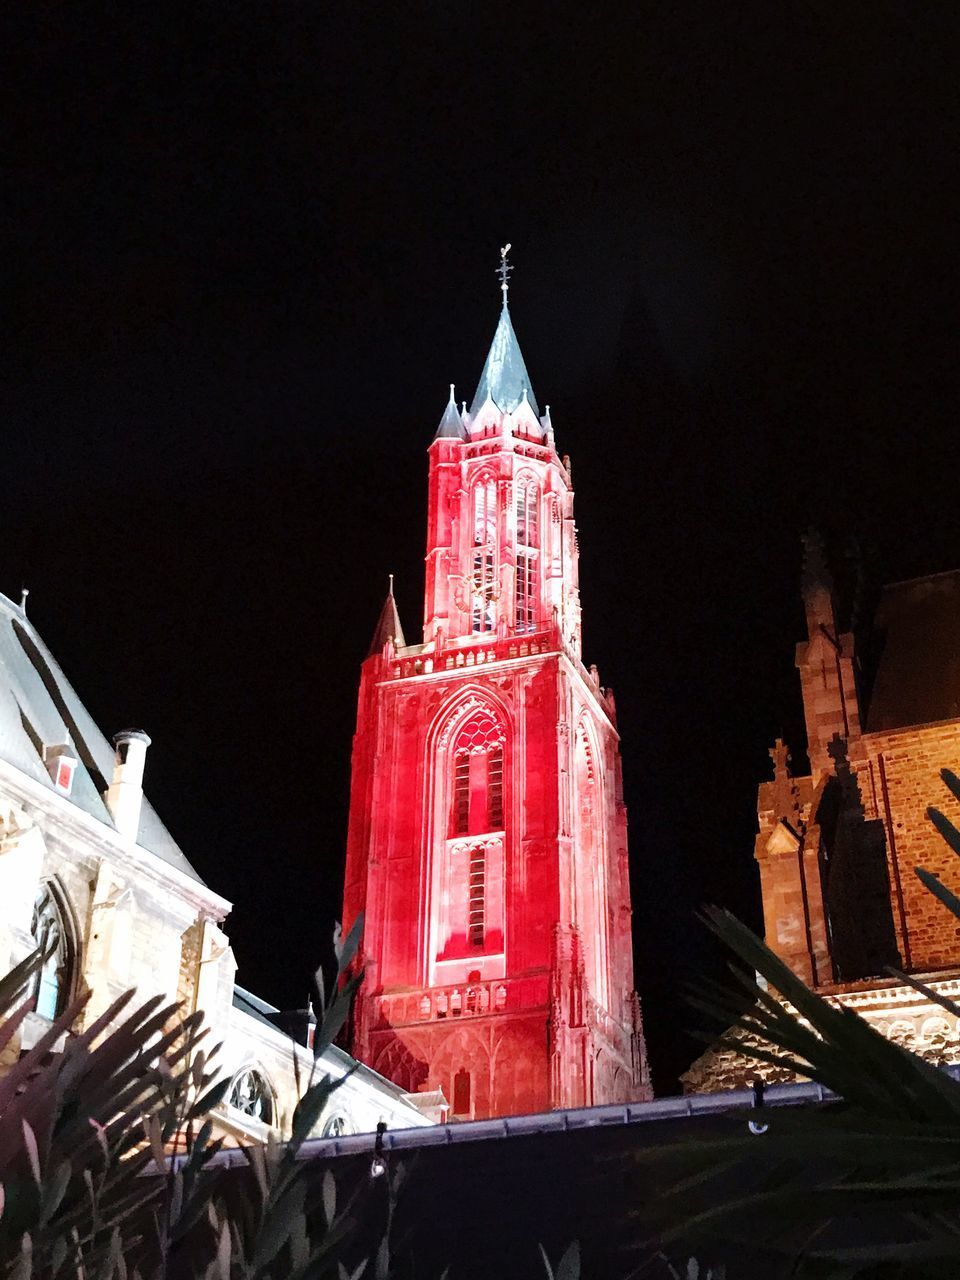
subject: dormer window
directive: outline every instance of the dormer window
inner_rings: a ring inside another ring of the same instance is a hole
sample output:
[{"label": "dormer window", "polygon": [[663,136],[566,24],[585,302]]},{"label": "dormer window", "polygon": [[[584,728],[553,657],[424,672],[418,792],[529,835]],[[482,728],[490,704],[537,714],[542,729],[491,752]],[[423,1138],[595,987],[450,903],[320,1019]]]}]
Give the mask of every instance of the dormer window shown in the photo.
[{"label": "dormer window", "polygon": [[71,795],[74,776],[78,762],[72,747],[69,743],[44,746],[43,753],[44,763],[56,790],[62,794]]}]

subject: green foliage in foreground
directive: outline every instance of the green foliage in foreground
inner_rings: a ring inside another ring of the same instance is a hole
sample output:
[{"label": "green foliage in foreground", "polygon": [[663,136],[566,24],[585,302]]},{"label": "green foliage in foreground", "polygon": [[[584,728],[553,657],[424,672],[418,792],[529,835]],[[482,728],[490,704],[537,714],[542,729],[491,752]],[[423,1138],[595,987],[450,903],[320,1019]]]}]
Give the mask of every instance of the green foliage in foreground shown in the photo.
[{"label": "green foliage in foreground", "polygon": [[[734,1039],[727,1043],[762,1060],[806,1075],[842,1096],[842,1101],[821,1106],[763,1110],[764,1132],[752,1134],[743,1115],[722,1122],[716,1139],[674,1142],[632,1157],[635,1174],[669,1188],[655,1199],[646,1222],[667,1248],[726,1261],[729,1276],[864,1278],[944,1280],[960,1277],[960,1082],[882,1036],[856,1014],[812,993],[752,932],[724,910],[706,911],[707,924],[737,957],[735,990],[711,989],[698,996],[697,1006],[722,1024],[760,1035],[769,1048],[751,1049]],[[918,868],[918,877],[959,920],[960,902],[934,875]],[[959,1017],[960,1008],[909,976],[891,970],[892,975]],[[928,815],[959,857],[960,832],[936,809]],[[944,770],[944,783],[960,800],[960,779]]]},{"label": "green foliage in foreground", "polygon": [[[291,1141],[244,1148],[245,1178],[239,1185],[211,1163],[219,1148],[206,1115],[223,1097],[227,1083],[216,1083],[199,1014],[181,1020],[178,1009],[152,1001],[133,1009],[129,993],[79,1036],[65,1034],[84,1008],[81,1000],[65,1011],[41,1041],[0,1078],[0,1280],[389,1280],[393,1272],[387,1233],[359,1252],[352,1217],[356,1202],[340,1207],[332,1175],[311,1179],[298,1155],[338,1083],[310,1079],[295,1115]],[[716,1137],[663,1143],[629,1157],[644,1241],[635,1275],[667,1273],[683,1280],[741,1276],[806,1280],[952,1280],[960,1274],[960,1083],[877,1033],[856,1014],[814,994],[754,935],[730,914],[713,908],[706,922],[737,957],[735,990],[704,990],[696,1003],[719,1022],[760,1036],[768,1048],[733,1047],[821,1082],[843,1100],[817,1107],[766,1109],[755,1134],[743,1114],[718,1118]],[[360,923],[338,952],[338,988],[315,1036],[318,1059],[342,1027],[360,974],[348,978]],[[34,956],[0,981],[0,1055],[12,1041],[30,1005],[21,998],[38,960]],[[544,1253],[543,1266],[550,1280],[580,1280],[580,1250],[573,1244],[553,1267]],[[960,900],[934,876],[918,868],[922,881],[959,920]],[[930,819],[960,857],[960,831],[933,809]],[[892,974],[960,1017],[960,1008],[909,976]],[[945,771],[944,782],[960,800],[960,779]],[[176,1139],[186,1154],[170,1162],[165,1151]]]},{"label": "green foliage in foreground", "polygon": [[[82,998],[65,1010],[39,1042],[0,1077],[0,1276],[7,1280],[241,1280],[319,1280],[323,1277],[351,1280],[363,1273],[384,1280],[390,1273],[389,1246],[382,1242],[371,1260],[347,1270],[343,1246],[350,1234],[349,1208],[339,1211],[333,1177],[309,1180],[297,1154],[339,1083],[325,1077],[309,1081],[296,1110],[291,1141],[243,1148],[247,1169],[241,1184],[210,1164],[222,1144],[213,1138],[208,1112],[223,1098],[229,1081],[216,1082],[199,1013],[182,1019],[176,1004],[162,1007],[159,997],[135,1008],[129,992],[78,1036],[68,1033],[86,1003]],[[361,975],[346,976],[359,939],[359,922],[338,952],[338,989],[317,1030],[315,1052],[318,1059],[340,1030]],[[33,955],[0,981],[0,1053],[9,1046],[31,1006],[22,996],[40,958]],[[185,1153],[169,1161],[170,1143]]]}]

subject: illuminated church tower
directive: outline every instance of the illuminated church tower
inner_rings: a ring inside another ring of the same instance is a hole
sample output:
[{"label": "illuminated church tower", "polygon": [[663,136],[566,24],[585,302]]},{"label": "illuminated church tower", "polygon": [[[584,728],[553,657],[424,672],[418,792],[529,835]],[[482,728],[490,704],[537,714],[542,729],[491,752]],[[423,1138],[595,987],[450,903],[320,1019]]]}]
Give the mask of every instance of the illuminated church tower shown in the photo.
[{"label": "illuminated church tower", "polygon": [[364,911],[363,958],[367,973],[355,1010],[351,1045],[354,1054],[409,1091],[442,1089],[456,1118],[474,1118],[644,1098],[651,1094],[633,974],[626,824],[613,694],[582,664],[577,542],[569,461],[557,455],[548,407],[541,417],[508,311],[506,250],[501,265],[503,308],[471,408],[458,410],[452,392],[429,452],[429,495],[423,644],[406,645],[391,589],[362,671],[353,759],[344,913],[347,926]]}]

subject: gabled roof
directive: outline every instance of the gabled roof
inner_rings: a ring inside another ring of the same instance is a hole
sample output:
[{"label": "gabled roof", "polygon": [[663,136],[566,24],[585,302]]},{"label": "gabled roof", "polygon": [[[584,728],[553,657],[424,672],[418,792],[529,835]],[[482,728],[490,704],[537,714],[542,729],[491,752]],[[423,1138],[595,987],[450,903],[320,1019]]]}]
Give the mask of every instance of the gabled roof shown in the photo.
[{"label": "gabled roof", "polygon": [[529,376],[513,327],[508,307],[504,301],[499,320],[471,408],[471,416],[475,416],[489,397],[502,413],[510,413],[516,410],[523,400],[525,390],[528,401],[535,415],[539,418],[539,412]]},{"label": "gabled roof", "polygon": [[[55,790],[43,758],[43,748],[70,743],[78,760],[68,801],[114,830],[115,824],[102,796],[112,777],[116,752],[97,727],[21,607],[0,594],[0,758],[36,782]],[[145,797],[142,804],[137,844],[199,883],[203,883]]]},{"label": "gabled roof", "polygon": [[391,575],[388,593],[380,614],[367,657],[381,652],[388,639],[392,640],[396,648],[401,648],[405,646],[405,641],[393,592],[393,576]]}]

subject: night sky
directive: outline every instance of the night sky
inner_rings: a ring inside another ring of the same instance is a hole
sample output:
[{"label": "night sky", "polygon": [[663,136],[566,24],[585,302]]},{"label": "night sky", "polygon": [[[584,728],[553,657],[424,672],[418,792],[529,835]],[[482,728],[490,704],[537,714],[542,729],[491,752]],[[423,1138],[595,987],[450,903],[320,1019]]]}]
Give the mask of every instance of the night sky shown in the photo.
[{"label": "night sky", "polygon": [[513,242],[512,315],[540,404],[550,403],[560,452],[572,457],[580,534],[585,653],[617,693],[631,829],[637,975],[660,1088],[699,1051],[681,1032],[698,1021],[681,1001],[685,984],[720,964],[693,913],[711,900],[760,923],[753,847],[756,783],[769,776],[768,745],[783,731],[804,764],[793,646],[801,636],[800,535],[812,520],[825,530],[838,560],[855,541],[876,582],[960,566],[960,482],[957,475],[958,11],[952,4],[554,5],[232,3],[21,6],[5,19],[4,369],[0,589],[14,598],[27,583],[30,615],[105,732],[136,724],[151,733],[147,793],[201,875],[236,904],[228,924],[244,984],[280,1005],[301,1004],[338,910],[357,676],[392,570],[408,640],[420,629],[428,446],[452,381],[471,400],[498,314],[498,246]]}]

